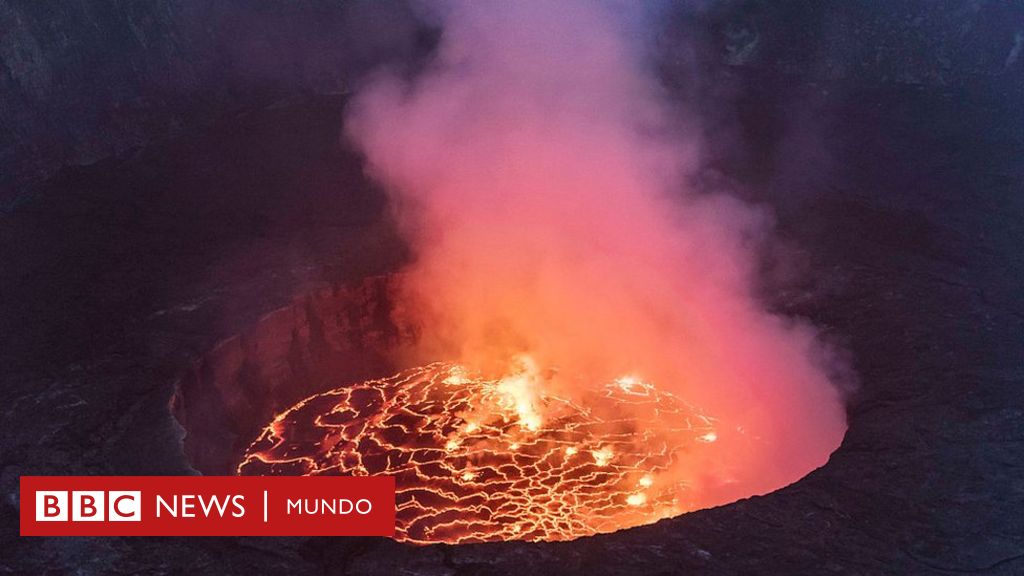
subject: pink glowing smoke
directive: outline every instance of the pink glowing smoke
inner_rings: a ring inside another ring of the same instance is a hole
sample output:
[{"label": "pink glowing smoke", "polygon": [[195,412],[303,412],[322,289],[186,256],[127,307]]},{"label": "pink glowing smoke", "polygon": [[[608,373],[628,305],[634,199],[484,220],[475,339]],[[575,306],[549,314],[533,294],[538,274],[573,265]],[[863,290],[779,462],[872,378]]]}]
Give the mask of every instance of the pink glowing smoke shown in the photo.
[{"label": "pink glowing smoke", "polygon": [[636,5],[565,1],[553,2],[449,2],[435,8],[444,30],[435,58],[413,82],[382,73],[360,91],[348,115],[347,132],[365,152],[371,174],[389,188],[399,222],[413,244],[417,260],[409,269],[402,300],[404,312],[425,328],[418,352],[424,360],[453,359],[486,369],[524,351],[542,364],[591,382],[634,373],[678,394],[720,420],[722,449],[716,458],[678,472],[702,494],[696,507],[716,504],[783,486],[825,462],[846,429],[841,397],[823,369],[824,351],[812,326],[768,313],[754,295],[757,265],[756,244],[769,233],[763,213],[727,195],[700,194],[687,188],[684,177],[693,169],[697,141],[673,114],[646,63]]}]

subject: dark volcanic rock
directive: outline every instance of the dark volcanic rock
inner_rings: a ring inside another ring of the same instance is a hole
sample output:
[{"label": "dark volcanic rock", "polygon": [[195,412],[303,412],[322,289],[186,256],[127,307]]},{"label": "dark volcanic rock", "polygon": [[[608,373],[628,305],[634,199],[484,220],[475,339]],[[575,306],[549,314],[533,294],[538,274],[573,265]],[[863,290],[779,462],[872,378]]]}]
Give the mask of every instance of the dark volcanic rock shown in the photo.
[{"label": "dark volcanic rock", "polygon": [[[424,55],[436,33],[417,19],[404,0],[368,1],[305,0],[286,2],[239,0],[88,0],[77,2],[2,0],[0,4],[0,139],[0,212],[21,201],[25,185],[47,176],[64,164],[87,164],[196,127],[217,118],[215,111],[244,104],[265,104],[300,90],[333,93],[349,91],[360,75],[382,63],[407,63]],[[794,1],[724,0],[667,4],[670,17],[665,35],[668,52],[678,56],[699,37],[698,51],[716,65],[752,66],[823,79],[851,78],[942,87],[985,76],[1024,84],[1024,5],[1000,0],[937,2],[925,0]]]},{"label": "dark volcanic rock", "polygon": [[348,92],[357,75],[378,64],[394,60],[409,61],[417,52],[418,24],[403,1],[374,2],[209,0],[158,1],[87,0],[79,2],[0,0],[0,177],[0,211],[17,196],[24,184],[48,175],[63,164],[88,164],[214,120],[223,108],[266,103],[301,90],[329,93]]},{"label": "dark volcanic rock", "polygon": [[944,86],[983,77],[1005,77],[1024,82],[1024,4],[994,0],[978,0],[967,2],[933,2],[926,0],[862,0],[850,2],[743,0],[727,0],[708,4],[701,12],[701,29],[690,33],[710,33],[715,54],[731,66],[753,66],[825,79],[854,78],[863,80],[933,86]]}]

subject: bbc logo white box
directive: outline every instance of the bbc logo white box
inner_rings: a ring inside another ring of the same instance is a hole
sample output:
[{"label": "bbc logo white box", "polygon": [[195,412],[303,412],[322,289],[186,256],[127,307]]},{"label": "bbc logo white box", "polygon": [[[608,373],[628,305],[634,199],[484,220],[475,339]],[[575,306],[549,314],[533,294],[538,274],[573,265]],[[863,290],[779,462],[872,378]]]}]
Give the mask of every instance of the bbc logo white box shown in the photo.
[{"label": "bbc logo white box", "polygon": [[66,491],[36,491],[36,498],[35,517],[36,521],[68,521],[68,497],[69,493]]},{"label": "bbc logo white box", "polygon": [[108,521],[141,521],[141,491],[107,491],[108,511]]},{"label": "bbc logo white box", "polygon": [[105,518],[106,507],[105,506],[105,492],[101,491],[74,491],[71,493],[72,503],[71,509],[72,517],[72,521],[103,521]]}]

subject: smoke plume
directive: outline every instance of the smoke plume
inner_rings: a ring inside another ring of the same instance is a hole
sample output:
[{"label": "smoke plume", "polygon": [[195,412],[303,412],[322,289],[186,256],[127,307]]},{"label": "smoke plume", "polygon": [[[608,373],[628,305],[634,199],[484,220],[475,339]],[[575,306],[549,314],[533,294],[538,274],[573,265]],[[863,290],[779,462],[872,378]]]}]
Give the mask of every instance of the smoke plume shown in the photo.
[{"label": "smoke plume", "polygon": [[572,382],[601,382],[633,374],[682,397],[718,420],[720,449],[712,460],[689,462],[676,472],[699,493],[695,508],[779,488],[823,464],[846,430],[841,397],[825,371],[826,351],[811,325],[769,313],[756,297],[759,244],[768,237],[770,221],[763,212],[727,195],[695,191],[687,185],[698,151],[696,132],[671,108],[647,61],[643,15],[635,3],[565,2],[446,2],[429,10],[444,29],[434,59],[412,81],[387,72],[376,75],[357,95],[347,119],[348,134],[366,154],[369,171],[390,189],[396,217],[416,252],[402,288],[400,313],[423,329],[417,355],[423,360],[456,360],[485,371],[501,371],[517,355],[526,354],[539,366],[558,368],[557,386],[572,388]]}]

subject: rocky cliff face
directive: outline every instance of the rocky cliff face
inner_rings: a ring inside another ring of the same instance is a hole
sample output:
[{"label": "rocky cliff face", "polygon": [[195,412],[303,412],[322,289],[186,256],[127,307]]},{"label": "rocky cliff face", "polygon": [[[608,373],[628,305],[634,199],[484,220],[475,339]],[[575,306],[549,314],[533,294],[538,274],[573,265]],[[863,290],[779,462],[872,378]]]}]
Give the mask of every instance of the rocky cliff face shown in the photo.
[{"label": "rocky cliff face", "polygon": [[[363,72],[383,62],[411,62],[429,49],[431,34],[404,1],[301,0],[297,2],[235,0],[81,1],[0,0],[0,199],[0,211],[7,210],[24,195],[26,185],[67,164],[86,164],[127,151],[253,104],[260,105],[298,91],[333,92],[348,90]],[[687,68],[695,54],[711,67],[745,66],[784,71],[811,79],[855,78],[859,81],[900,82],[935,88],[982,77],[1012,87],[1024,83],[1024,5],[998,0],[935,3],[922,0],[797,1],[719,0],[671,4],[664,22],[662,52],[669,64],[681,58]]]},{"label": "rocky cliff face", "polygon": [[924,0],[860,0],[853,2],[800,0],[792,2],[773,2],[766,0],[728,0],[707,3],[694,21],[696,25],[690,34],[704,34],[715,59],[728,65],[764,67],[820,79],[854,78],[861,81],[892,82],[937,87],[984,77],[1020,82],[1024,77],[1024,4],[991,0],[975,0],[963,2],[931,2]]},{"label": "rocky cliff face", "polygon": [[24,184],[65,164],[88,164],[167,136],[254,103],[261,104],[295,91],[344,92],[359,72],[386,60],[410,60],[415,49],[416,25],[410,11],[400,2],[336,2],[325,0],[278,2],[238,0],[193,0],[144,2],[96,0],[73,2],[2,0],[0,4],[0,183],[0,201],[9,201]]},{"label": "rocky cliff face", "polygon": [[392,324],[390,310],[392,286],[391,277],[374,277],[349,285],[327,286],[298,297],[289,305],[267,314],[248,330],[223,341],[199,359],[178,383],[173,402],[174,414],[185,430],[184,449],[192,467],[205,474],[233,474],[236,459],[274,415],[308,396],[342,384],[390,374],[398,369],[392,356],[401,343],[415,336],[408,328],[402,329]]}]

